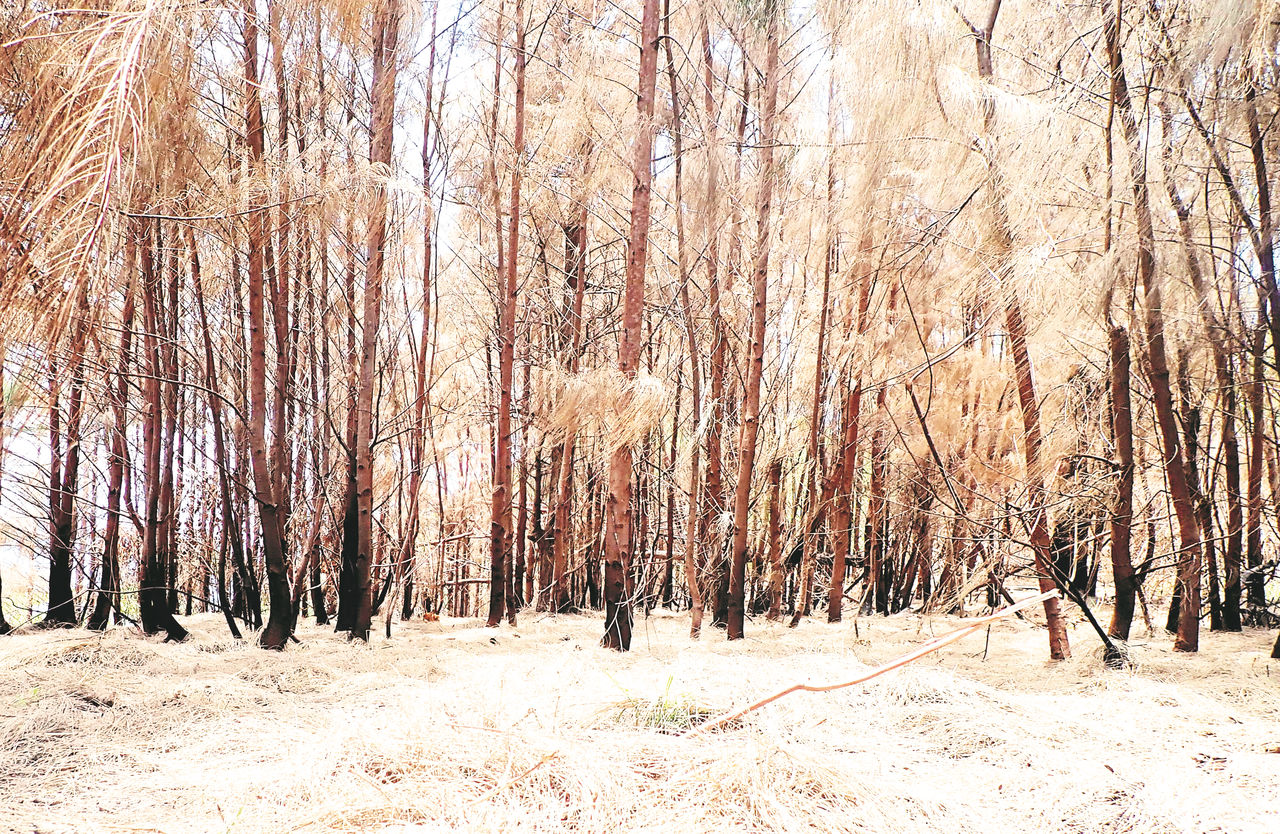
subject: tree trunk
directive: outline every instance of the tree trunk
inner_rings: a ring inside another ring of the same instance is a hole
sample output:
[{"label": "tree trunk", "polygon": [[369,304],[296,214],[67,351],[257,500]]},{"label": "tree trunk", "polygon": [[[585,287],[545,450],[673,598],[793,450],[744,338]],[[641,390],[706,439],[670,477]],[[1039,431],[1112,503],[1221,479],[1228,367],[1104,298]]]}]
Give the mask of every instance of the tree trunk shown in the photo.
[{"label": "tree trunk", "polygon": [[[670,29],[670,0],[664,0],[665,45],[672,114],[675,178],[675,206],[677,249],[677,263],[690,369],[691,421],[695,433],[701,421],[701,362],[689,291],[690,276],[688,267],[683,206],[683,139],[682,108],[677,81]],[[701,588],[701,578],[697,563],[697,544],[700,540],[701,446],[695,436],[691,451],[689,496],[683,552],[684,571],[690,598],[691,613],[690,636],[696,640],[700,635],[704,606]],[[707,176],[711,178],[713,166],[708,166]],[[673,440],[673,471],[675,453]]]},{"label": "tree trunk", "polygon": [[[703,214],[711,337],[708,415],[706,419],[706,468],[701,498],[702,512],[698,529],[708,531],[708,539],[719,538],[713,531],[720,526],[714,522],[725,509],[725,491],[723,479],[723,432],[726,410],[726,373],[728,334],[722,311],[719,253],[719,142],[717,132],[719,113],[714,96],[714,73],[711,41],[706,13],[704,8],[700,13],[701,40],[703,61],[704,116],[707,127],[708,160]],[[713,624],[720,624],[724,570],[722,552],[717,543],[709,542],[707,589],[711,596]]]},{"label": "tree trunk", "polygon": [[767,542],[767,551],[770,568],[769,576],[768,597],[769,604],[767,618],[773,622],[781,618],[785,563],[782,549],[781,534],[781,483],[782,461],[781,457],[775,457],[770,466],[768,474],[770,501],[768,515]]},{"label": "tree trunk", "polygon": [[1129,155],[1134,205],[1138,231],[1138,272],[1144,292],[1146,351],[1157,420],[1164,450],[1164,466],[1178,523],[1179,539],[1178,579],[1183,601],[1174,649],[1178,651],[1197,651],[1200,605],[1200,574],[1201,536],[1190,492],[1187,473],[1173,408],[1168,361],[1166,354],[1162,305],[1162,280],[1156,271],[1154,235],[1141,141],[1124,73],[1118,16],[1104,14],[1104,33],[1107,40],[1116,105]]},{"label": "tree trunk", "polygon": [[[125,411],[129,391],[128,376],[131,359],[132,331],[135,306],[133,282],[126,285],[121,324],[120,348],[115,383],[108,391],[113,413],[108,470],[106,520],[99,591],[86,626],[92,630],[104,631],[110,621],[112,610],[119,610],[120,579],[119,556],[119,532],[121,512],[121,500],[127,452],[126,442],[127,416]],[[125,261],[129,272],[133,269],[135,248],[131,236],[127,236]]]},{"label": "tree trunk", "polygon": [[528,445],[532,363],[526,356],[521,391],[521,405],[522,417],[520,433],[520,456],[519,481],[514,539],[508,549],[506,580],[506,613],[509,626],[517,626],[517,612],[524,602],[521,598],[526,559],[528,523]]},{"label": "tree trunk", "polygon": [[[1026,339],[1026,332],[1020,300],[1013,288],[1006,291],[1005,314],[1022,416],[1024,439],[1023,446],[1027,480],[1027,507],[1033,518],[1031,538],[1040,590],[1045,593],[1055,587],[1052,571],[1052,558],[1040,455],[1041,436],[1039,406]],[[995,255],[991,271],[1002,278],[1008,271],[1013,239],[999,171],[1000,163],[997,149],[989,147],[983,152],[991,173],[988,182],[994,216],[992,232]],[[980,77],[989,83],[993,80],[992,46],[991,41],[1001,4],[1000,0],[993,0],[988,20],[982,29],[969,24],[975,41],[977,63]],[[1052,659],[1065,659],[1070,656],[1069,643],[1058,597],[1050,597],[1044,603]],[[982,101],[983,126],[989,141],[997,137],[995,103],[988,93]]]},{"label": "tree trunk", "polygon": [[836,479],[836,486],[833,492],[833,503],[830,515],[830,530],[833,553],[832,576],[828,594],[828,622],[841,622],[845,575],[850,547],[852,519],[852,485],[858,436],[858,424],[860,417],[861,383],[858,379],[847,394],[843,419],[844,424],[843,439],[832,477]]},{"label": "tree trunk", "polygon": [[866,543],[869,587],[865,595],[867,600],[865,606],[885,616],[889,613],[890,585],[888,573],[885,569],[887,518],[888,505],[886,485],[888,450],[882,421],[885,411],[886,387],[882,385],[877,394],[876,416],[878,421],[870,437],[870,475]]},{"label": "tree trunk", "polygon": [[[4,370],[5,358],[7,351],[4,342],[0,339],[0,476],[3,476],[3,467],[5,451],[4,436],[7,414],[5,391]],[[3,611],[3,595],[2,572],[0,572],[0,635],[9,634],[12,629],[10,625],[5,619]],[[2,477],[0,477],[0,486],[3,482]],[[125,325],[126,333],[129,326]]]},{"label": "tree trunk", "polygon": [[[237,550],[236,566],[238,571],[243,567],[243,545],[240,541],[239,525],[232,497],[228,455],[224,434],[221,408],[222,402],[218,390],[218,377],[214,357],[200,271],[198,255],[192,230],[189,226],[186,233],[191,263],[193,287],[202,334],[204,367],[204,386],[206,390],[214,439],[215,464],[218,470],[219,495],[222,506],[222,539],[220,576],[225,575],[225,556],[229,547]],[[220,581],[220,604],[233,637],[240,640],[241,634],[235,623],[233,613],[225,594],[224,582]],[[122,344],[122,357],[127,351]]]},{"label": "tree trunk", "polygon": [[[675,529],[674,520],[676,506],[674,476],[678,458],[680,414],[683,391],[683,372],[677,368],[677,389],[675,405],[673,412],[669,455],[667,461],[667,476],[665,552],[662,581],[658,596],[660,604],[665,608],[669,609],[673,606],[674,554]],[[661,534],[660,530],[655,536],[656,540]],[[661,503],[661,494],[657,498]]]},{"label": "tree trunk", "polygon": [[[575,431],[571,429],[559,447],[551,473],[554,493],[551,588],[548,607],[558,613],[568,613],[574,608],[567,581],[568,559],[573,537],[573,479],[575,448]],[[570,374],[577,373],[582,339],[582,314],[585,295],[587,245],[587,206],[583,204],[578,207],[578,215],[573,224],[564,228],[565,248],[565,273],[567,289],[571,295],[569,314],[566,319],[566,332],[561,334],[565,352],[561,365]]]},{"label": "tree trunk", "polygon": [[[269,465],[266,425],[268,403],[266,386],[267,342],[265,314],[264,254],[268,233],[267,212],[258,194],[251,198],[249,221],[248,262],[248,302],[250,325],[248,428],[255,500],[258,505],[270,604],[268,619],[258,641],[265,648],[282,651],[290,635],[290,599],[287,568],[274,481]],[[247,140],[251,170],[259,172],[263,169],[264,146],[264,127],[257,75],[257,52],[258,30],[255,7],[251,0],[246,0],[244,8],[244,72],[247,119]]]},{"label": "tree trunk", "polygon": [[[371,571],[374,559],[373,524],[373,405],[387,228],[387,194],[385,186],[379,183],[373,187],[369,219],[360,371],[358,384],[355,453],[357,517],[358,521],[355,578],[356,613],[351,629],[351,637],[368,641],[372,617]],[[372,80],[372,120],[370,163],[391,169],[396,78],[398,70],[397,46],[401,12],[398,0],[383,0],[376,17]]]},{"label": "tree trunk", "polygon": [[730,572],[727,635],[730,640],[742,639],[744,635],[745,585],[750,494],[759,430],[761,389],[767,306],[768,269],[771,250],[773,189],[778,175],[775,165],[775,129],[778,87],[779,18],[781,13],[775,0],[766,0],[766,11],[768,15],[764,97],[760,128],[762,154],[756,249],[753,279],[753,313],[751,331],[751,354],[746,380],[746,394],[743,406],[739,451],[739,466],[734,498],[734,536]]},{"label": "tree trunk", "polygon": [[[1246,565],[1251,569],[1259,568],[1263,564],[1262,541],[1262,484],[1265,446],[1263,398],[1266,383],[1263,350],[1266,335],[1263,327],[1257,327],[1253,333],[1251,356],[1252,363],[1251,378],[1245,388],[1249,417],[1250,440],[1247,473]],[[1247,601],[1250,609],[1257,611],[1265,608],[1266,601],[1263,585],[1251,583],[1247,589]]]},{"label": "tree trunk", "polygon": [[1183,434],[1188,485],[1203,539],[1203,552],[1209,575],[1209,593],[1210,631],[1223,630],[1221,601],[1217,570],[1216,541],[1214,534],[1212,509],[1205,492],[1209,484],[1202,485],[1197,461],[1200,445],[1199,437],[1201,422],[1201,410],[1192,404],[1187,365],[1190,361],[1189,352],[1185,346],[1178,353],[1177,379],[1179,398],[1179,422]]},{"label": "tree trunk", "polygon": [[[75,318],[71,340],[70,370],[71,380],[67,421],[62,447],[58,444],[56,387],[51,393],[51,430],[53,434],[52,455],[62,457],[61,461],[51,461],[50,528],[50,563],[48,609],[43,626],[71,626],[77,623],[77,615],[72,589],[72,559],[75,531],[75,500],[78,489],[78,476],[81,441],[80,432],[85,378],[83,363],[88,313],[86,288],[78,293]],[[51,376],[51,387],[59,383]]]},{"label": "tree trunk", "polygon": [[[514,378],[514,361],[518,250],[520,219],[520,194],[524,148],[524,116],[525,38],[523,0],[516,0],[514,13],[515,29],[515,78],[516,82],[511,164],[511,185],[506,252],[500,297],[502,301],[499,332],[499,408],[494,440],[494,460],[491,523],[491,575],[487,626],[496,627],[502,622],[506,603],[506,566],[510,559],[512,540],[511,401]],[[495,86],[495,119],[497,104],[497,90]]]},{"label": "tree trunk", "polygon": [[[1137,587],[1131,557],[1131,534],[1133,507],[1134,459],[1130,386],[1130,345],[1127,331],[1119,325],[1112,325],[1109,334],[1111,389],[1111,420],[1115,439],[1118,473],[1116,497],[1111,516],[1111,556],[1115,588],[1115,602],[1108,634],[1115,639],[1128,641],[1131,628]],[[1105,658],[1110,664],[1119,663],[1121,658]]]},{"label": "tree trunk", "polygon": [[[633,188],[622,327],[620,334],[618,368],[629,385],[635,378],[638,370],[643,316],[652,173],[653,120],[658,48],[658,0],[644,0],[640,34],[640,55],[637,108],[637,134],[632,149]],[[632,450],[628,444],[620,444],[611,455],[605,534],[605,566],[604,589],[606,610],[603,645],[607,648],[628,652],[631,640],[631,612],[627,589],[627,576],[631,563],[633,529],[632,486]]]},{"label": "tree trunk", "polygon": [[159,321],[158,298],[159,292],[155,264],[155,221],[137,221],[140,238],[137,244],[141,257],[141,272],[140,279],[144,308],[145,347],[146,355],[144,443],[144,471],[146,483],[146,506],[143,535],[142,572],[139,594],[140,613],[144,632],[150,635],[165,629],[168,640],[180,641],[186,638],[187,632],[176,620],[167,602],[166,586],[168,581],[166,566],[161,560],[159,533],[164,403],[161,391],[161,381],[165,374],[160,341],[162,326]]}]

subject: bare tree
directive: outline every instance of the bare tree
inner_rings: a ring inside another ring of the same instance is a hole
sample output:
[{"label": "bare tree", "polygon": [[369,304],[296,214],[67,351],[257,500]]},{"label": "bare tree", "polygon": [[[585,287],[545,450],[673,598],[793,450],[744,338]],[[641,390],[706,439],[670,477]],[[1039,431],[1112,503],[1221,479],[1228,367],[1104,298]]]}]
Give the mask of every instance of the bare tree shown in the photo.
[{"label": "bare tree", "polygon": [[[645,299],[645,276],[650,220],[652,173],[653,121],[658,49],[658,0],[645,0],[640,31],[640,57],[637,104],[638,126],[632,149],[633,184],[622,329],[619,342],[618,369],[627,381],[635,380],[639,365],[641,330]],[[632,623],[627,575],[630,568],[633,543],[632,473],[632,450],[623,442],[613,451],[610,459],[605,542],[605,570],[604,586],[606,611],[603,646],[621,651],[630,649]]]}]

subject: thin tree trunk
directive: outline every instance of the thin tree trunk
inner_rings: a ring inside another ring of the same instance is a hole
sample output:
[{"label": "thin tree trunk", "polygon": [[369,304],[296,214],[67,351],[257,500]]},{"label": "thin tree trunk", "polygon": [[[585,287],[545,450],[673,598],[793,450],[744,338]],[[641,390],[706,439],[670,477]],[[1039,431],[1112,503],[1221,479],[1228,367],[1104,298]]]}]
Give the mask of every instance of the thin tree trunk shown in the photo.
[{"label": "thin tree trunk", "polygon": [[[1246,523],[1246,564],[1251,569],[1259,568],[1263,564],[1262,543],[1262,483],[1264,463],[1264,445],[1265,441],[1263,400],[1266,382],[1263,350],[1266,332],[1260,325],[1254,330],[1251,354],[1252,365],[1250,381],[1245,387],[1249,418],[1249,455],[1247,468]],[[1263,610],[1266,601],[1263,587],[1259,584],[1250,584],[1247,590],[1248,604],[1253,611]]]},{"label": "thin tree trunk", "polygon": [[770,465],[768,476],[770,498],[766,545],[770,568],[768,592],[769,607],[767,617],[771,622],[781,619],[785,568],[781,537],[781,487],[782,459],[776,456]]},{"label": "thin tree trunk", "polygon": [[779,17],[781,13],[776,0],[766,0],[767,15],[765,81],[760,129],[762,154],[756,249],[753,279],[754,304],[751,331],[751,353],[746,382],[746,394],[743,406],[738,476],[734,499],[734,537],[730,573],[727,636],[731,641],[744,637],[745,583],[750,495],[759,432],[761,389],[767,306],[768,269],[771,250],[773,189],[778,175],[775,165],[775,138],[778,86]]},{"label": "thin tree trunk", "polygon": [[828,622],[841,622],[845,574],[850,547],[852,518],[852,485],[857,447],[861,397],[861,380],[854,382],[846,398],[843,420],[844,424],[843,439],[832,477],[837,481],[833,494],[834,501],[830,515],[830,532],[833,552],[832,575],[828,596]]},{"label": "thin tree trunk", "polygon": [[[351,637],[368,641],[372,617],[371,571],[374,559],[373,522],[373,404],[387,229],[387,190],[379,182],[373,189],[370,209],[363,311],[361,358],[358,389],[355,450],[357,515],[358,521],[355,573],[356,614],[351,629]],[[372,80],[372,123],[370,163],[391,168],[396,79],[398,70],[398,37],[401,13],[399,0],[383,0],[376,17]]]},{"label": "thin tree trunk", "polygon": [[[701,577],[697,565],[697,544],[700,539],[701,445],[695,435],[701,422],[701,362],[689,291],[690,276],[688,267],[684,217],[683,168],[683,132],[682,107],[677,80],[670,30],[670,0],[664,0],[664,40],[672,113],[675,178],[675,204],[677,247],[677,262],[690,368],[691,424],[695,433],[691,449],[689,499],[685,525],[683,560],[686,583],[690,594],[691,614],[690,636],[696,640],[700,635],[704,606],[701,588]],[[675,445],[673,437],[672,471],[674,475]],[[707,176],[712,177],[713,166],[708,166]]]},{"label": "thin tree trunk", "polygon": [[422,325],[419,332],[414,369],[414,397],[412,405],[412,432],[410,442],[410,469],[408,519],[402,548],[398,560],[405,587],[401,616],[403,620],[411,619],[413,612],[412,578],[416,569],[416,549],[420,526],[420,509],[426,438],[427,381],[428,371],[427,359],[430,340],[432,275],[435,236],[432,183],[435,144],[431,131],[433,115],[434,73],[436,61],[436,42],[438,2],[431,2],[431,39],[424,86],[422,151],[423,199]]},{"label": "thin tree trunk", "polygon": [[[640,62],[638,79],[637,134],[632,149],[632,172],[634,180],[630,221],[622,328],[620,334],[618,368],[629,385],[638,372],[643,317],[652,174],[653,118],[656,81],[659,23],[658,0],[644,0],[640,34]],[[610,463],[605,540],[604,592],[606,609],[603,646],[620,651],[629,651],[632,631],[630,601],[627,592],[627,575],[630,569],[633,543],[632,472],[632,450],[625,442],[613,450]]]},{"label": "thin tree trunk", "polygon": [[[487,627],[498,627],[505,613],[507,576],[505,568],[509,562],[514,530],[512,524],[511,400],[514,377],[514,353],[516,334],[517,257],[519,240],[522,168],[524,151],[524,119],[525,37],[523,0],[516,0],[514,13],[515,31],[515,100],[511,163],[511,184],[505,265],[502,274],[501,309],[499,333],[499,408],[494,440],[494,460],[491,529],[491,578]],[[497,106],[497,77],[495,73],[495,119]]]},{"label": "thin tree trunk", "polygon": [[[1116,498],[1111,517],[1111,555],[1115,587],[1115,603],[1108,633],[1111,638],[1128,641],[1132,622],[1137,586],[1130,554],[1133,506],[1134,458],[1130,388],[1130,345],[1127,331],[1119,325],[1112,325],[1109,334],[1111,389],[1111,418],[1115,440],[1118,471]],[[1110,663],[1120,662],[1120,658],[1105,658]]]},{"label": "thin tree trunk", "polygon": [[[725,491],[723,479],[723,433],[726,410],[726,373],[728,334],[722,311],[719,252],[719,142],[718,135],[719,109],[715,103],[713,55],[706,7],[700,10],[700,19],[703,71],[704,117],[706,121],[708,157],[703,212],[711,337],[709,395],[706,435],[706,469],[701,499],[702,511],[698,527],[718,539],[711,531],[720,526],[713,521],[725,510]],[[713,624],[720,624],[724,569],[719,544],[713,546],[708,561],[708,591],[711,595]]]},{"label": "thin tree trunk", "polygon": [[[666,462],[667,478],[665,554],[663,579],[658,596],[660,604],[665,608],[671,609],[673,602],[675,515],[675,490],[674,477],[678,456],[680,414],[683,395],[683,370],[677,367],[677,384],[675,406],[673,410],[670,452]],[[655,536],[655,541],[661,534],[660,530]],[[661,494],[657,498],[661,503]],[[670,0],[665,0],[668,7]]]},{"label": "thin tree trunk", "polygon": [[[75,531],[75,500],[78,489],[78,476],[81,442],[80,431],[85,377],[83,365],[88,312],[87,305],[87,289],[81,289],[76,304],[75,322],[71,339],[70,371],[71,379],[67,421],[60,445],[58,441],[56,389],[51,392],[51,430],[54,434],[54,441],[51,445],[52,455],[61,457],[60,461],[51,461],[50,571],[48,589],[48,610],[42,626],[71,626],[77,623],[77,615],[72,588],[72,559]],[[57,386],[57,380],[51,375],[51,386]]]},{"label": "thin tree trunk", "polygon": [[146,360],[144,442],[145,453],[146,505],[143,535],[142,572],[139,594],[140,613],[144,632],[152,635],[162,629],[167,632],[167,640],[178,641],[185,639],[188,633],[176,620],[166,600],[167,570],[160,557],[159,524],[161,481],[161,456],[164,413],[164,402],[161,391],[161,380],[165,374],[160,343],[161,326],[157,307],[158,283],[155,266],[155,221],[138,221],[140,239],[137,244],[141,257],[141,286],[143,298]]},{"label": "thin tree trunk", "polygon": [[[3,479],[3,466],[5,453],[4,436],[7,415],[6,398],[3,394],[5,390],[4,368],[7,351],[4,342],[0,339],[0,489],[2,489]],[[8,634],[13,630],[4,617],[2,600],[3,596],[2,571],[0,574],[0,635]],[[131,250],[127,245],[127,252]],[[124,331],[128,331],[127,324]]]},{"label": "thin tree trunk", "polygon": [[[109,456],[106,519],[100,588],[87,623],[89,629],[102,631],[108,626],[112,610],[119,608],[120,581],[119,552],[121,501],[127,452],[126,441],[127,422],[126,405],[128,398],[128,376],[131,359],[132,331],[135,306],[133,281],[126,285],[122,315],[119,358],[115,380],[109,391],[113,414]],[[132,273],[135,248],[130,234],[126,243],[126,268]]]},{"label": "thin tree trunk", "polygon": [[528,462],[527,458],[531,393],[531,380],[532,362],[526,357],[522,378],[519,481],[514,539],[509,550],[506,589],[506,612],[509,625],[515,626],[518,609],[525,603],[521,598],[526,561],[528,522]]},{"label": "thin tree trunk", "polygon": [[[290,635],[290,599],[287,568],[274,481],[270,470],[266,432],[267,407],[266,370],[267,361],[265,309],[264,256],[268,233],[267,210],[260,204],[261,196],[253,196],[249,215],[248,276],[248,301],[250,329],[248,428],[255,499],[258,504],[270,603],[269,617],[258,641],[265,648],[282,651]],[[258,28],[255,7],[251,0],[244,0],[244,71],[248,146],[251,170],[262,171],[264,156],[264,128],[257,73]]]},{"label": "thin tree trunk", "polygon": [[[191,264],[193,287],[202,334],[204,367],[204,384],[207,394],[214,440],[215,464],[218,470],[219,495],[222,505],[222,545],[220,549],[220,577],[225,576],[225,561],[228,548],[238,548],[237,567],[238,571],[243,562],[243,545],[239,541],[239,525],[232,497],[228,454],[224,435],[220,396],[218,392],[218,380],[202,284],[199,261],[193,231],[187,227],[187,243]],[[225,593],[225,581],[220,579],[220,604],[232,635],[238,640],[241,636]],[[122,345],[122,355],[126,352]]]},{"label": "thin tree trunk", "polygon": [[1201,534],[1190,493],[1187,472],[1173,408],[1165,343],[1161,278],[1156,271],[1154,235],[1141,141],[1123,67],[1122,47],[1119,42],[1120,19],[1104,12],[1104,34],[1107,40],[1117,109],[1129,155],[1135,213],[1138,230],[1138,272],[1144,292],[1146,351],[1157,421],[1164,449],[1164,467],[1178,524],[1179,540],[1178,578],[1183,600],[1174,648],[1178,651],[1197,651],[1199,630]]},{"label": "thin tree trunk", "polygon": [[[1024,319],[1019,298],[1011,287],[1006,293],[1005,314],[1011,352],[1013,358],[1023,425],[1028,507],[1033,519],[1031,537],[1040,590],[1046,592],[1056,586],[1052,574],[1052,557],[1040,456],[1041,435],[1039,405],[1027,343]],[[992,272],[1001,277],[1007,272],[1013,241],[1003,192],[996,149],[990,149],[985,154],[990,170],[989,187],[994,216],[992,229],[996,254]],[[969,24],[974,37],[979,75],[989,83],[993,80],[992,37],[1002,0],[993,0],[986,25],[980,29]],[[1070,655],[1070,648],[1059,599],[1051,596],[1044,603],[1052,659],[1067,659]],[[984,97],[982,108],[984,129],[989,141],[996,138],[995,104],[989,95]]]},{"label": "thin tree trunk", "polygon": [[[555,501],[553,513],[553,557],[549,608],[559,613],[568,613],[574,608],[567,580],[568,558],[573,538],[573,477],[576,433],[570,429],[555,458],[557,465],[552,467]],[[568,289],[572,295],[569,314],[566,321],[568,332],[561,337],[567,343],[562,363],[569,374],[577,373],[583,333],[582,317],[585,294],[587,247],[587,208],[584,202],[578,208],[578,216],[572,225],[565,227],[565,273]]]}]

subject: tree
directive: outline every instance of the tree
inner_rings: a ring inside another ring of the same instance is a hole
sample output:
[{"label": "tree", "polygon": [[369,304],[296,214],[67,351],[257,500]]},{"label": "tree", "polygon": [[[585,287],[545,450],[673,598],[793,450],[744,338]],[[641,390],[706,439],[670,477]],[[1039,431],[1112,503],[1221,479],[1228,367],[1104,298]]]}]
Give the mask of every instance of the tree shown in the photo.
[{"label": "tree", "polygon": [[[267,345],[264,274],[267,239],[267,209],[258,203],[249,214],[248,243],[249,380],[248,423],[251,462],[256,502],[258,506],[270,602],[269,617],[258,641],[266,649],[283,650],[290,635],[290,597],[279,501],[275,491],[277,483],[270,469],[266,432],[268,402],[266,389]],[[264,128],[257,73],[258,23],[252,0],[246,0],[244,8],[244,71],[247,141],[251,167],[259,169],[264,163]]]},{"label": "tree", "polygon": [[1149,203],[1145,163],[1123,66],[1122,47],[1118,41],[1120,21],[1118,16],[1104,16],[1104,34],[1107,40],[1111,74],[1115,91],[1115,105],[1120,116],[1124,143],[1128,151],[1138,235],[1138,272],[1144,292],[1146,353],[1158,425],[1164,449],[1165,471],[1178,524],[1179,536],[1178,582],[1182,593],[1182,606],[1175,651],[1197,651],[1200,610],[1200,532],[1192,502],[1183,452],[1173,408],[1165,341],[1162,280],[1156,270],[1154,233]]},{"label": "tree", "polygon": [[[640,31],[640,56],[637,104],[637,129],[632,148],[633,183],[628,244],[623,319],[618,352],[618,370],[629,383],[636,378],[639,365],[641,330],[645,299],[645,276],[650,219],[651,169],[654,126],[653,121],[658,49],[658,0],[645,0]],[[632,474],[632,450],[624,443],[613,450],[610,460],[605,543],[604,585],[606,612],[603,646],[621,651],[629,651],[632,625],[627,574],[630,569],[633,541]]]},{"label": "tree", "polygon": [[[1027,342],[1025,320],[1020,299],[1013,288],[1005,290],[1005,316],[1023,424],[1023,447],[1026,466],[1027,500],[1032,515],[1031,538],[1040,589],[1044,593],[1055,586],[1051,565],[1052,561],[1041,459],[1040,409]],[[988,187],[991,197],[994,219],[990,243],[992,249],[990,270],[997,278],[1007,274],[1013,239],[1002,189],[1000,161],[993,152],[988,151],[985,160],[990,172]],[[974,38],[979,76],[989,81],[993,75],[991,42],[1002,0],[993,0],[986,24],[981,29],[965,20]],[[1054,660],[1067,659],[1071,654],[1064,621],[1057,598],[1049,598],[1043,603],[1049,632],[1050,654]],[[987,138],[994,139],[996,132],[995,102],[988,96],[982,102],[983,126]]]},{"label": "tree", "polygon": [[751,353],[745,385],[746,390],[739,447],[739,466],[734,498],[734,532],[729,589],[729,610],[727,634],[730,640],[742,639],[745,607],[745,582],[751,485],[754,468],[760,419],[760,406],[767,305],[769,262],[772,243],[773,191],[778,174],[775,165],[775,138],[777,111],[779,60],[779,18],[785,13],[778,0],[766,0],[762,12],[766,17],[766,52],[764,89],[760,128],[761,156],[761,175],[757,211],[757,230],[753,271],[753,313],[751,321]]},{"label": "tree", "polygon": [[[378,183],[373,187],[367,247],[361,357],[358,388],[355,449],[358,519],[356,574],[355,584],[358,601],[351,636],[368,641],[373,605],[370,577],[373,559],[373,485],[374,449],[373,400],[386,251],[387,219],[387,198],[385,185]],[[396,83],[398,64],[397,50],[401,15],[399,0],[383,0],[374,21],[374,37],[372,91],[373,120],[370,149],[370,162],[388,169],[391,163]]]},{"label": "tree", "polygon": [[[521,200],[521,173],[524,150],[524,116],[525,32],[523,0],[515,0],[515,96],[510,198],[505,263],[500,263],[501,277],[499,339],[498,415],[494,435],[494,462],[491,528],[491,560],[490,601],[487,625],[494,628],[501,623],[506,604],[506,584],[509,580],[514,531],[512,521],[512,398],[516,333],[517,279]],[[496,118],[499,75],[495,72],[494,118]]]}]

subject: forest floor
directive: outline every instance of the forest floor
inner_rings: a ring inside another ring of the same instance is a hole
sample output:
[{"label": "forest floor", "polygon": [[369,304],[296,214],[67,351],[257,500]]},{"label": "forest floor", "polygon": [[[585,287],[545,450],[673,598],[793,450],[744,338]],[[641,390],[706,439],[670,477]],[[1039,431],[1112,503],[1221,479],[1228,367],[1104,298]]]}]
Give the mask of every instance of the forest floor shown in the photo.
[{"label": "forest floor", "polygon": [[1009,619],[869,684],[826,694],[797,693],[755,712],[728,730],[683,739],[675,733],[700,716],[743,705],[792,683],[845,681],[955,626],[952,617],[861,618],[834,625],[810,619],[794,630],[759,620],[748,624],[748,639],[731,645],[713,628],[696,644],[687,638],[688,614],[659,613],[638,622],[632,652],[621,655],[599,648],[600,616],[548,616],[524,611],[518,628],[485,629],[476,619],[397,625],[393,638],[359,646],[311,624],[282,656],[231,640],[217,615],[191,617],[192,640],[169,646],[130,630],[30,632],[0,639],[0,831],[41,832],[629,831],[876,832],[1275,832],[1280,792],[1280,663],[1267,659],[1272,635],[1256,629],[1233,635],[1204,633],[1199,655],[1174,654],[1165,634],[1135,639],[1131,671],[1107,671],[1087,625],[1073,625],[1073,660],[1050,664],[1044,629]]}]

